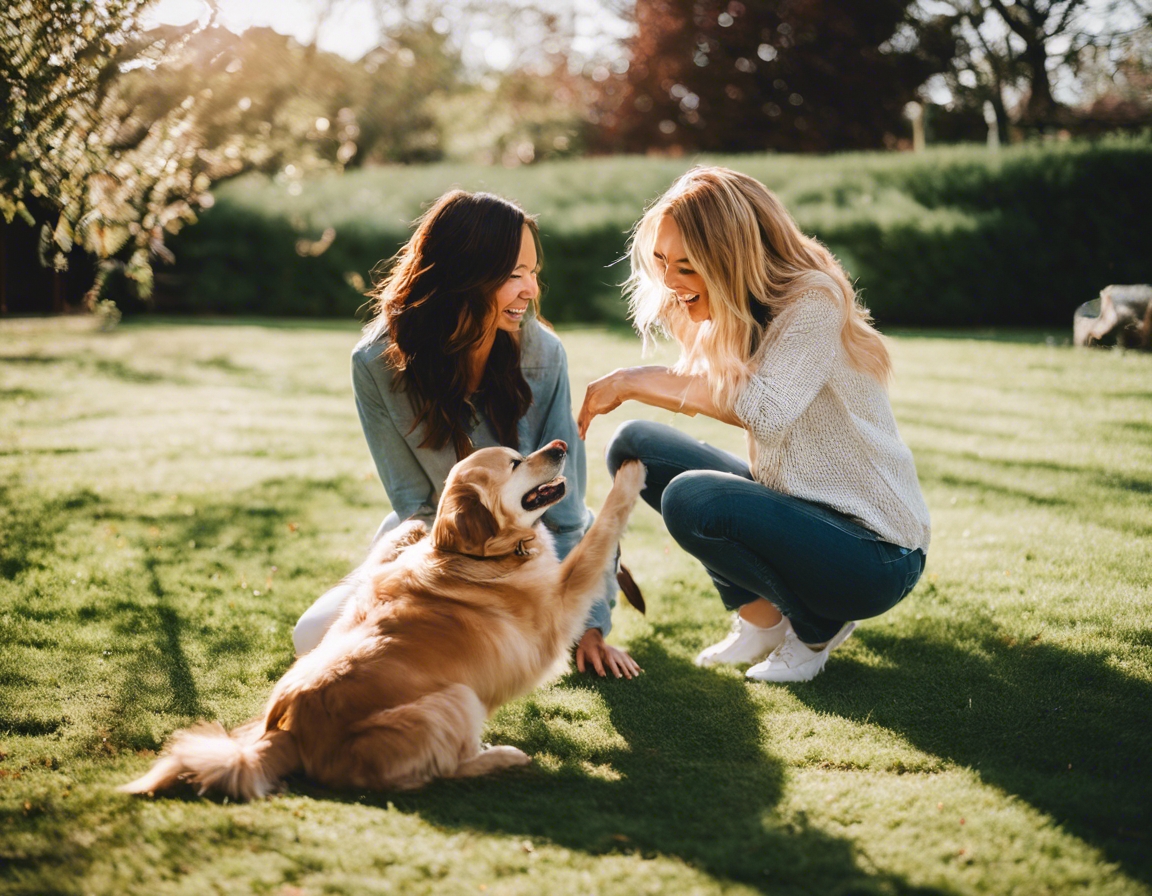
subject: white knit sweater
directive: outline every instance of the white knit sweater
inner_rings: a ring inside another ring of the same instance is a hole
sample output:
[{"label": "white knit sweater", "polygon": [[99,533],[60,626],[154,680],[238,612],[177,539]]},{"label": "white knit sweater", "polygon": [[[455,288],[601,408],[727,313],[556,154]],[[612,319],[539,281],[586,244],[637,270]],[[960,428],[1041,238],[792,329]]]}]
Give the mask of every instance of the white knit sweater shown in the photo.
[{"label": "white knit sweater", "polygon": [[751,362],[753,372],[733,407],[748,432],[753,475],[757,481],[777,491],[830,507],[854,519],[885,541],[926,552],[931,538],[929,513],[919,485],[912,454],[900,438],[886,389],[876,379],[849,366],[839,335],[845,318],[842,306],[825,290],[814,288],[801,293],[772,322]]}]

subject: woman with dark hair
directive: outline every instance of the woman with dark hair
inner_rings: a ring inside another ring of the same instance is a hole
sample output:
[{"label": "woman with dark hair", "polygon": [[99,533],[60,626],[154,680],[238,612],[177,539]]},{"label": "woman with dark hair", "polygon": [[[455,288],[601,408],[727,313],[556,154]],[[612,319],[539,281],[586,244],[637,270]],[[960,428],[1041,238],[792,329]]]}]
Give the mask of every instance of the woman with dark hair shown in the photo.
[{"label": "woman with dark hair", "polygon": [[[572,415],[566,356],[559,340],[538,315],[540,246],[536,222],[516,205],[494,195],[456,190],[443,195],[424,215],[375,293],[374,314],[352,356],[353,389],[364,434],[393,509],[377,532],[376,539],[409,518],[431,523],[450,467],[477,448],[503,445],[528,454],[558,438],[568,443],[567,496],[543,514],[561,558],[580,540],[593,518],[585,506],[586,460]],[[604,594],[592,610],[576,652],[577,668],[631,678],[641,670],[628,653],[605,644],[617,587],[613,569],[605,573]],[[298,621],[293,636],[298,655],[318,644],[356,584],[346,581],[321,597]]]}]

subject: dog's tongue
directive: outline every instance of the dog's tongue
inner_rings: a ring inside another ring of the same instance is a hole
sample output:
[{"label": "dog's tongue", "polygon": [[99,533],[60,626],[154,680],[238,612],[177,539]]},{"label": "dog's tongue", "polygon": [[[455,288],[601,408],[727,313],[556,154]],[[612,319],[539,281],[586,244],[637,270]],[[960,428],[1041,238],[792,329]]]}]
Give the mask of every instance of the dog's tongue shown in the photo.
[{"label": "dog's tongue", "polygon": [[527,510],[532,510],[545,505],[553,503],[563,497],[565,490],[565,481],[562,477],[558,478],[534,488],[525,495],[522,500],[522,506]]}]

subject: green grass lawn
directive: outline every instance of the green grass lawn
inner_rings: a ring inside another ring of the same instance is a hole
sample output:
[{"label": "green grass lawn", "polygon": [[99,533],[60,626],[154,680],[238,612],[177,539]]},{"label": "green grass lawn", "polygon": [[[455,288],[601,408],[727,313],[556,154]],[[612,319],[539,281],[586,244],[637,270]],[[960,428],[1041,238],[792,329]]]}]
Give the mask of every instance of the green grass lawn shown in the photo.
[{"label": "green grass lawn", "polygon": [[[935,526],[926,575],[913,593],[885,617],[865,621],[814,682],[786,687],[746,683],[737,670],[697,670],[690,660],[729,623],[701,568],[673,544],[653,511],[638,508],[623,550],[649,601],[647,618],[620,606],[612,640],[629,647],[647,672],[635,682],[569,676],[500,710],[487,737],[531,752],[533,766],[486,780],[438,783],[417,794],[330,792],[295,778],[284,795],[246,806],[184,794],[152,800],[120,796],[113,788],[144,770],[169,732],[202,717],[234,724],[253,716],[292,658],[291,625],[311,600],[358,561],[387,506],[356,421],[347,373],[353,327],[265,322],[140,322],[104,334],[73,320],[0,321],[0,892],[25,894],[616,893],[1152,893],[1152,356],[1050,345],[1041,334],[901,334],[894,339],[896,416],[916,458]],[[739,451],[743,435],[720,424],[628,405],[592,427],[590,504],[598,507],[609,485],[600,457],[616,421],[645,415]],[[624,333],[565,329],[577,401],[590,377],[639,359],[638,342]]]}]

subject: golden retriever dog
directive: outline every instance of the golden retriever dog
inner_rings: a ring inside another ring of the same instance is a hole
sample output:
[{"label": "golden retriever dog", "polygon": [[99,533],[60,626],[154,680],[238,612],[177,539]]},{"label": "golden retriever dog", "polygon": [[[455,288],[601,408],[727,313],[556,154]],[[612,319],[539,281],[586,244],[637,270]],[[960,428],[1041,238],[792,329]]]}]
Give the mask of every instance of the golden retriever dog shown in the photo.
[{"label": "golden retriever dog", "polygon": [[531,762],[529,756],[513,746],[484,747],[479,739],[486,718],[500,705],[529,691],[558,670],[579,634],[645,479],[640,462],[623,465],[594,524],[562,563],[557,558],[540,515],[565,494],[562,472],[568,446],[558,440],[526,457],[508,448],[479,449],[456,465],[447,479],[430,534],[422,522],[408,522],[380,540],[355,577],[362,582],[316,649],[299,658],[275,686],[262,716],[229,733],[215,722],[176,733],[150,772],[120,789],[132,793],[153,793],[182,781],[241,800],[267,796],[284,776],[298,770],[328,787],[413,790],[438,777],[472,777]]}]

